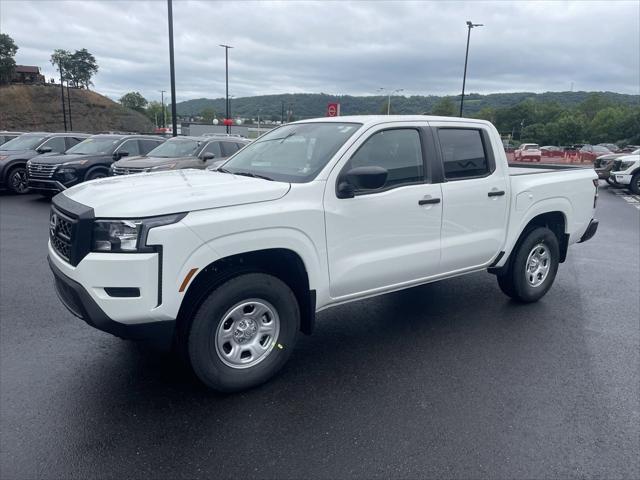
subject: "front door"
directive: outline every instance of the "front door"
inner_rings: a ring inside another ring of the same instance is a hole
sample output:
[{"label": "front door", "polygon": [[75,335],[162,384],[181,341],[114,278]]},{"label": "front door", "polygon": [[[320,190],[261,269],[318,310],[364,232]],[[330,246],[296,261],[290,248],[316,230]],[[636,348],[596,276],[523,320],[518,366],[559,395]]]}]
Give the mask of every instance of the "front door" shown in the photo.
[{"label": "front door", "polygon": [[[324,201],[331,297],[335,299],[361,295],[400,286],[437,273],[440,259],[440,234],[442,209],[440,184],[431,184],[427,152],[433,151],[433,139],[422,127],[426,124],[399,123],[392,128],[375,128],[359,139],[345,156],[345,160],[334,169],[327,182]],[[384,187],[374,190],[356,190],[354,198],[339,199],[336,194],[336,184],[349,169],[365,166],[383,167],[389,172]]]}]

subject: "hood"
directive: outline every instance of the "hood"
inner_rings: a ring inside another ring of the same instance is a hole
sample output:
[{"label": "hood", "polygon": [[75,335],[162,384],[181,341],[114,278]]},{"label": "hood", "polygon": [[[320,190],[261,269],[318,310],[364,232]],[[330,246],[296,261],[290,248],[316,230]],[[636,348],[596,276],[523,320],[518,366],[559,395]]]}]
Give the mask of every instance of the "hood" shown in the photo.
[{"label": "hood", "polygon": [[43,164],[60,164],[73,161],[82,160],[88,160],[95,157],[93,156],[77,154],[71,154],[67,155],[63,154],[59,154],[45,155],[47,154],[38,156],[38,158],[34,160],[34,163]]},{"label": "hood", "polygon": [[17,159],[31,159],[39,154],[34,150],[0,150],[0,161],[12,160]]},{"label": "hood", "polygon": [[290,188],[290,183],[271,181],[242,176],[192,169],[185,169],[105,178],[83,183],[66,190],[62,194],[77,202],[93,207],[96,217],[132,218],[161,215],[276,200],[286,195]]},{"label": "hood", "polygon": [[148,168],[176,163],[185,160],[193,159],[196,157],[181,157],[175,158],[159,157],[138,156],[134,157],[129,157],[122,159],[115,163],[116,166],[122,168]]}]

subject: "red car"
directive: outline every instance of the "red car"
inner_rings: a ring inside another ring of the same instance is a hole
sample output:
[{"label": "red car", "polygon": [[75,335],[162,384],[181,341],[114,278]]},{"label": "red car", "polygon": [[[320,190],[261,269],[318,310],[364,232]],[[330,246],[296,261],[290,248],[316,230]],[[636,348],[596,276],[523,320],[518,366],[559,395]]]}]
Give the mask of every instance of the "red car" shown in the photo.
[{"label": "red car", "polygon": [[586,162],[593,163],[597,157],[604,155],[608,155],[612,153],[610,150],[605,147],[598,145],[585,145],[578,150],[578,160],[582,163]]}]

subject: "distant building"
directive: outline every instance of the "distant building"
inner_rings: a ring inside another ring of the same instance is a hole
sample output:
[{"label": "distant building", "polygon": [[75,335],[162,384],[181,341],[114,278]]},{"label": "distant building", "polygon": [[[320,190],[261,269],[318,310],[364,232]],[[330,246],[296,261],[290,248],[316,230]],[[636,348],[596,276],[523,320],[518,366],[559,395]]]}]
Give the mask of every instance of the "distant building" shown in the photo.
[{"label": "distant building", "polygon": [[28,84],[34,84],[41,85],[45,83],[45,77],[40,72],[39,67],[35,66],[16,65],[14,73],[11,80],[11,83]]}]

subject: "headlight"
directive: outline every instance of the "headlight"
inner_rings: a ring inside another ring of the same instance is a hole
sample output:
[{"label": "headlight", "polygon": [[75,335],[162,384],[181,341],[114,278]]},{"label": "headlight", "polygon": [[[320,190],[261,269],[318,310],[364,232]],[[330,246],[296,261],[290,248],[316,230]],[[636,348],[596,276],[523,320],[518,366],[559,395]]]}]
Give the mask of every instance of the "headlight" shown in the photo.
[{"label": "headlight", "polygon": [[92,247],[92,251],[97,252],[146,252],[153,251],[153,248],[146,244],[148,233],[151,228],[172,224],[178,222],[187,214],[185,213],[139,219],[103,220],[96,220],[93,228]]},{"label": "headlight", "polygon": [[150,171],[165,170],[169,170],[174,168],[177,164],[178,163],[171,163],[169,164],[157,166],[150,168]]},{"label": "headlight", "polygon": [[634,161],[625,161],[627,162],[622,162],[620,167],[621,171],[627,170],[628,169],[633,166],[636,162]]},{"label": "headlight", "polygon": [[76,172],[77,171],[73,168],[66,167],[68,168],[59,168],[56,173],[65,174],[75,174]]}]

